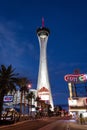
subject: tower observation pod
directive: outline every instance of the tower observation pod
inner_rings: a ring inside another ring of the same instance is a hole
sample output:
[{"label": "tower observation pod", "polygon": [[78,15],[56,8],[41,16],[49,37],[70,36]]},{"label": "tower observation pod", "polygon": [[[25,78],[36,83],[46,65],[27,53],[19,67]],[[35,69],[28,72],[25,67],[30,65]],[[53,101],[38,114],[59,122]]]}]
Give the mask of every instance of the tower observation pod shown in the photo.
[{"label": "tower observation pod", "polygon": [[38,28],[37,30],[37,34],[39,42],[40,50],[40,54],[39,69],[38,77],[37,88],[37,95],[42,99],[40,100],[44,100],[46,102],[44,103],[50,104],[52,108],[50,109],[53,110],[54,108],[52,96],[51,90],[50,86],[48,73],[47,62],[47,56],[46,52],[48,37],[50,33],[50,30],[44,26],[44,19],[42,19],[42,27]]}]

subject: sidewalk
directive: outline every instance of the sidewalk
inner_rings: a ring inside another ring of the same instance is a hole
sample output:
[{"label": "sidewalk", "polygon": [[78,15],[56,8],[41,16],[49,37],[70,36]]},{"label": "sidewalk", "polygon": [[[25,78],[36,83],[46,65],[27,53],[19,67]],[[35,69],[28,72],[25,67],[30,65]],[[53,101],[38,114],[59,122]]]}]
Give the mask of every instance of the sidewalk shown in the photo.
[{"label": "sidewalk", "polygon": [[73,121],[69,123],[69,125],[72,129],[81,130],[87,130],[87,123],[85,124],[80,124],[80,122],[76,122],[75,120],[71,120]]}]

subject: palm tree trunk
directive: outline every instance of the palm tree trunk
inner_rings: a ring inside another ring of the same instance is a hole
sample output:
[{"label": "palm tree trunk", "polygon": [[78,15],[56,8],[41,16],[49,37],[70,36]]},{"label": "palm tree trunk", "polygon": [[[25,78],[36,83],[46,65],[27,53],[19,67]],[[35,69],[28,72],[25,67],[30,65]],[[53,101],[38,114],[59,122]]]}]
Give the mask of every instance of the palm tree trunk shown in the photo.
[{"label": "palm tree trunk", "polygon": [[31,116],[32,114],[32,97],[31,99]]},{"label": "palm tree trunk", "polygon": [[25,91],[24,94],[24,114],[25,112],[25,102],[26,104],[25,95]]},{"label": "palm tree trunk", "polygon": [[29,110],[30,112],[29,107],[29,99],[28,102],[28,116],[29,114]]},{"label": "palm tree trunk", "polygon": [[1,116],[3,108],[3,99],[4,95],[2,91],[0,94],[0,119],[1,121]]},{"label": "palm tree trunk", "polygon": [[16,103],[15,103],[17,106],[17,91],[16,94]]},{"label": "palm tree trunk", "polygon": [[20,112],[22,115],[22,102],[23,92],[21,92],[20,97]]}]

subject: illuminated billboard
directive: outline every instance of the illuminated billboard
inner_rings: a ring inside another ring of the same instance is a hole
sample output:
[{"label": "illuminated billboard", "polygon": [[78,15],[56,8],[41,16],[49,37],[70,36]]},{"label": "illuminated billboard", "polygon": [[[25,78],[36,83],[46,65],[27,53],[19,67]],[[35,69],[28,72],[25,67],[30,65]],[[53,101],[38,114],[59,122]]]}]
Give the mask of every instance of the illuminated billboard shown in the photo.
[{"label": "illuminated billboard", "polygon": [[69,106],[74,107],[78,107],[87,106],[87,97],[82,98],[76,97],[78,98],[75,98],[71,99],[73,98],[68,98],[68,102]]},{"label": "illuminated billboard", "polygon": [[49,95],[44,94],[43,96],[43,94],[39,94],[39,96],[41,99],[42,100],[46,100],[44,101],[49,100]]},{"label": "illuminated billboard", "polygon": [[66,82],[79,83],[87,82],[87,74],[68,74],[64,76],[64,78]]},{"label": "illuminated billboard", "polygon": [[8,95],[4,96],[4,97],[3,101],[6,102],[13,102],[13,95]]},{"label": "illuminated billboard", "polygon": [[49,90],[47,88],[43,87],[38,91],[38,95],[41,99],[42,100],[49,100]]}]

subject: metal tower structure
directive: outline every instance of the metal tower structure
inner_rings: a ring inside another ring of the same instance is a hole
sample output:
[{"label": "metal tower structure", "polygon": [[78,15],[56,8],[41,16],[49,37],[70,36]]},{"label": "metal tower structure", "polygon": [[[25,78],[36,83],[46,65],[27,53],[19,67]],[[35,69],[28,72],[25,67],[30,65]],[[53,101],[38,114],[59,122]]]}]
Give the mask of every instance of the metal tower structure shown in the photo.
[{"label": "metal tower structure", "polygon": [[50,33],[50,30],[44,26],[44,19],[42,19],[42,27],[38,28],[37,30],[37,34],[39,42],[40,48],[40,55],[39,70],[38,76],[37,89],[37,94],[41,99],[42,100],[43,100],[47,103],[51,105],[53,111],[54,108],[52,96],[51,90],[50,86],[48,73],[47,62],[47,56],[46,52],[48,37]]}]

